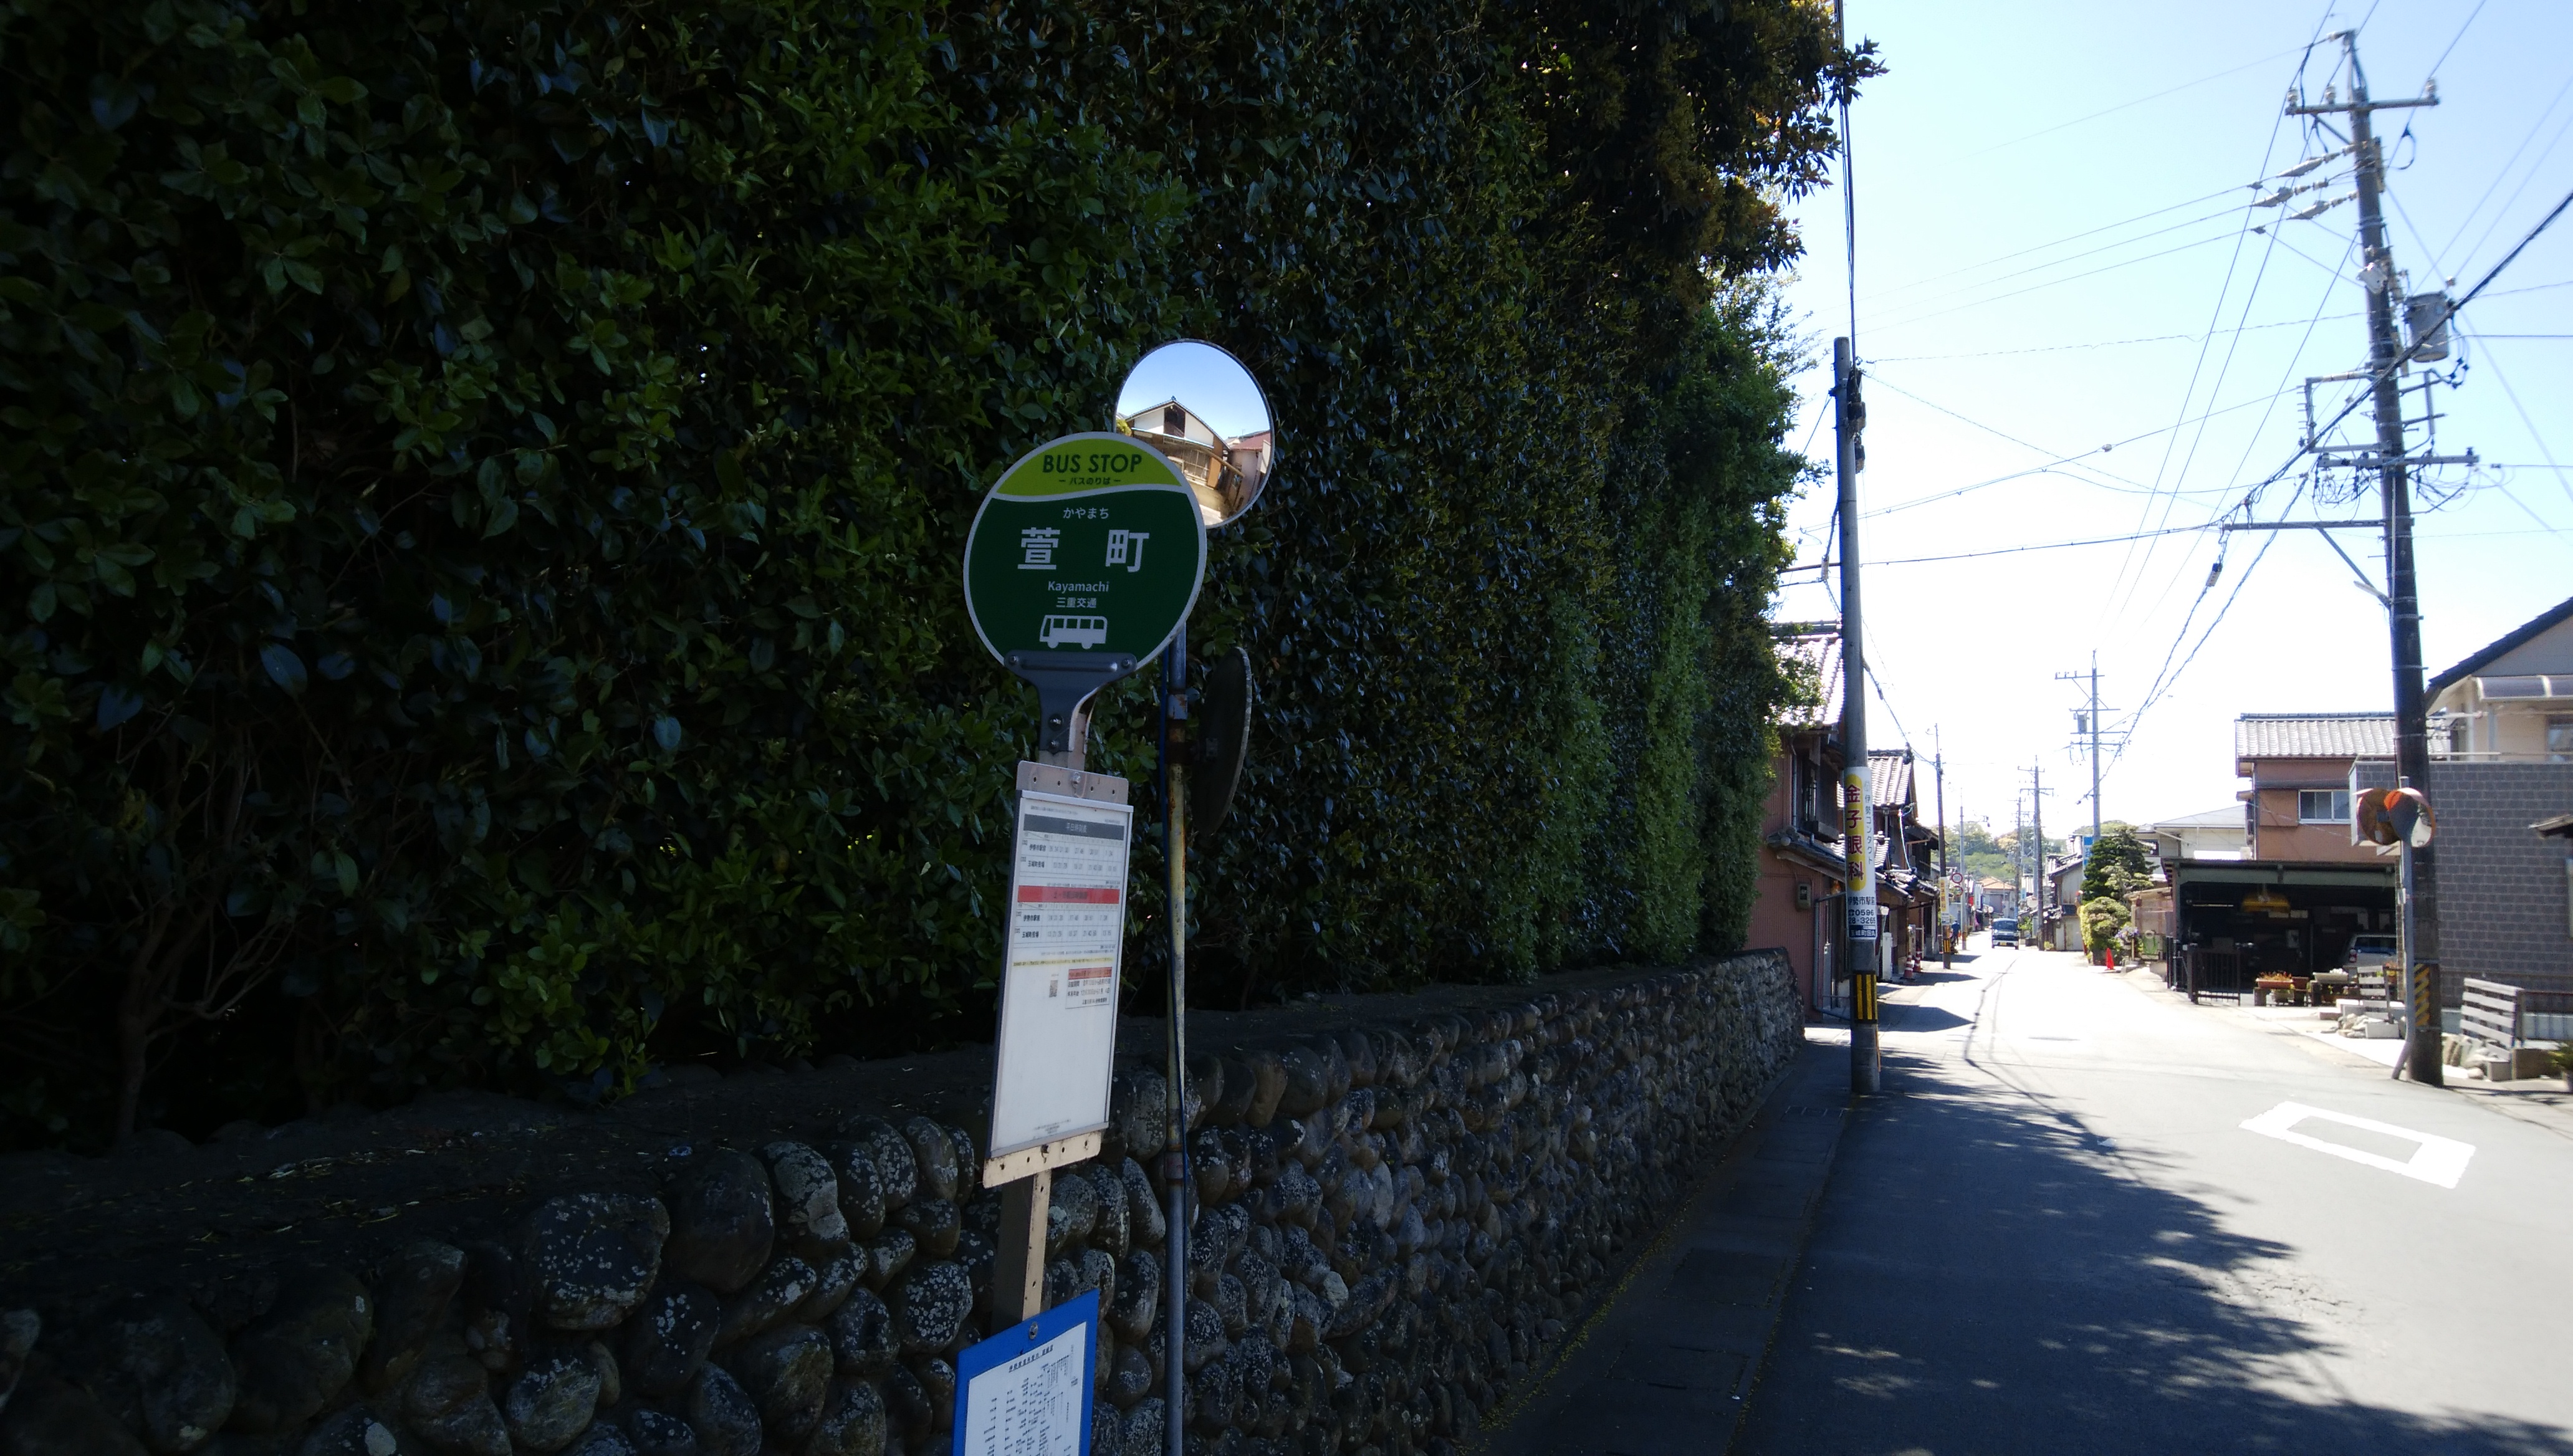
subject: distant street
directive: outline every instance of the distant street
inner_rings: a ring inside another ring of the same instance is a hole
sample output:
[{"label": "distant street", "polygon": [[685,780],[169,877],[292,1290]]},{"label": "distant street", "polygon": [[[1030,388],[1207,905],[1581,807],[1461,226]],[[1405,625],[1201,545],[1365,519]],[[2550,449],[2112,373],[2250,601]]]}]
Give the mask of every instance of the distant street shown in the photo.
[{"label": "distant street", "polygon": [[[2192,1008],[2058,953],[1986,953],[1886,1011],[1886,1095],[1852,1111],[1810,1243],[1735,1450],[1769,1456],[1806,1453],[2548,1452],[2573,1452],[2573,1134],[2452,1092],[2400,1084],[2328,1047],[2254,1024],[2238,1012]],[[2335,1114],[2427,1136],[2428,1142],[2315,1114]],[[2319,1139],[2362,1154],[2343,1156],[2291,1138]]]}]

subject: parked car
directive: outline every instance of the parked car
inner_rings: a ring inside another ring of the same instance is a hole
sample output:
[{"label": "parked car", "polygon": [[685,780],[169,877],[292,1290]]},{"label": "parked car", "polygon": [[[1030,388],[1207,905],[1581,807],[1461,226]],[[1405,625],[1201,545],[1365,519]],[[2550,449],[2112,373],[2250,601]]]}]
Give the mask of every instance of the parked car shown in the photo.
[{"label": "parked car", "polygon": [[2020,944],[2019,923],[2015,918],[1998,918],[1992,924],[1990,935],[1990,944],[1996,947],[2006,945],[2016,947]]},{"label": "parked car", "polygon": [[2400,962],[2400,938],[2393,934],[2362,933],[2354,936],[2344,957],[2343,968],[2352,973],[2381,971]]}]

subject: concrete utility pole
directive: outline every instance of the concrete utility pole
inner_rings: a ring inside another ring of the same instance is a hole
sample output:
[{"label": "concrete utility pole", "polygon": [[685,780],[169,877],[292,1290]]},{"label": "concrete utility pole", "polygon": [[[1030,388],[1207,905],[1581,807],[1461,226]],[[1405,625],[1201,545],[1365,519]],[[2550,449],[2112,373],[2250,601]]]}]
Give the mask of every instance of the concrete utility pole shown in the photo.
[{"label": "concrete utility pole", "polygon": [[[2042,803],[2042,765],[2033,765],[2031,801],[2035,847],[2035,897],[2037,909],[2036,922],[2041,936],[2045,934],[2045,916],[2048,894],[2048,857],[2043,828]],[[2026,946],[2028,938],[2024,924],[2022,942]]]},{"label": "concrete utility pole", "polygon": [[1858,443],[1865,416],[1851,340],[1843,337],[1834,342],[1834,395],[1837,447],[1841,630],[1844,677],[1844,717],[1842,727],[1844,845],[1851,871],[1845,896],[1848,968],[1852,978],[1851,1087],[1855,1093],[1872,1094],[1882,1086],[1876,985],[1878,928],[1872,849],[1873,814],[1866,730],[1866,676],[1862,632],[1857,495]]},{"label": "concrete utility pole", "polygon": [[[2375,455],[2386,536],[2398,778],[2404,786],[2425,787],[2427,770],[2426,705],[2398,360],[2403,352],[2393,314],[2398,284],[2382,218],[2383,160],[2370,121],[2374,111],[2436,106],[2435,90],[2413,100],[2371,101],[2356,51],[2354,30],[2339,34],[2350,77],[2349,100],[2305,106],[2298,97],[2285,109],[2290,116],[2344,115],[2348,119],[2358,215],[2377,444]],[[2403,951],[2411,1026],[2407,1068],[2417,1083],[2443,1085],[2434,850],[2424,845],[2413,850]]]},{"label": "concrete utility pole", "polygon": [[2091,768],[2091,800],[2093,811],[2093,842],[2097,842],[2102,832],[2101,797],[2102,752],[2100,723],[2102,711],[2099,695],[2099,673],[2095,649],[2088,672],[2056,673],[2057,680],[2082,681],[2087,677],[2089,688],[2088,709],[2077,716],[2077,736],[2088,733]]},{"label": "concrete utility pole", "polygon": [[1953,969],[1953,936],[1945,923],[1949,915],[1949,900],[1951,892],[1948,845],[1948,827],[1944,810],[1944,767],[1943,756],[1937,746],[1937,733],[1934,727],[1934,776],[1940,830],[1940,860],[1939,873],[1941,916],[1941,944],[1943,969]]}]

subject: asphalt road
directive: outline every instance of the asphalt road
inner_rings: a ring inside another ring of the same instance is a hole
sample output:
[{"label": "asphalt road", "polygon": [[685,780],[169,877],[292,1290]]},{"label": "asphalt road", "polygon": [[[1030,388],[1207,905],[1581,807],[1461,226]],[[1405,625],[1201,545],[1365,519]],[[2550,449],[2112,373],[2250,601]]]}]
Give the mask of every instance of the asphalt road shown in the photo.
[{"label": "asphalt road", "polygon": [[2401,1082],[2322,1045],[2160,995],[2061,954],[2004,950],[1983,955],[1885,1015],[1886,1093],[1852,1113],[1736,1452],[1838,1453],[2573,1452],[2573,1137],[2449,1092]]}]

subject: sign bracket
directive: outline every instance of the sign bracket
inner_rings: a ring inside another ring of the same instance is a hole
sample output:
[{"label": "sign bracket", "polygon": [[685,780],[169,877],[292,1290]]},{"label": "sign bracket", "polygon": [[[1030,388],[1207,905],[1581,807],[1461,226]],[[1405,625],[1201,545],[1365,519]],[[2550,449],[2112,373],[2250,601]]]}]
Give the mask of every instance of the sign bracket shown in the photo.
[{"label": "sign bracket", "polygon": [[1089,716],[1084,706],[1106,685],[1134,672],[1138,664],[1132,654],[1053,650],[1021,650],[1009,652],[1003,660],[1010,671],[1036,688],[1040,701],[1040,751],[1047,761],[1080,768]]}]

